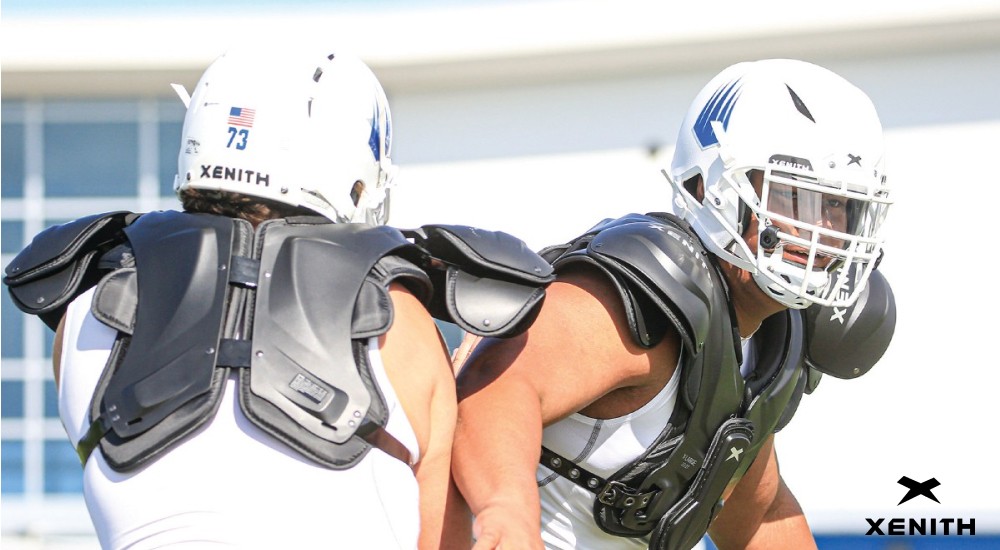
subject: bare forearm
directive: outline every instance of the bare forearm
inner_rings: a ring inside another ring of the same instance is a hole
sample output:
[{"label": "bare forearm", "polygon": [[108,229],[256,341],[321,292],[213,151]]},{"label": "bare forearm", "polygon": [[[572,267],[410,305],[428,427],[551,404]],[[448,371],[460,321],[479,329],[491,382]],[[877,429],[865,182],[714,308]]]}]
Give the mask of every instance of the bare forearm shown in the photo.
[{"label": "bare forearm", "polygon": [[783,482],[781,482],[774,503],[764,516],[759,527],[752,537],[746,544],[738,547],[748,550],[763,550],[775,548],[793,548],[807,550],[816,547],[816,543],[805,517],[795,497]]},{"label": "bare forearm", "polygon": [[774,437],[772,434],[763,444],[759,454],[749,469],[726,500],[726,504],[708,531],[720,550],[787,548],[805,549],[816,548],[814,539],[798,502],[779,474],[778,462],[774,447]]},{"label": "bare forearm", "polygon": [[474,550],[492,550],[502,548],[515,548],[527,550],[542,550],[539,497],[534,474],[541,442],[541,426],[537,404],[533,407],[525,401],[511,399],[506,401],[506,406],[479,409],[474,403],[467,403],[464,413],[461,405],[453,455],[453,471],[456,483],[463,493],[474,517],[473,532],[476,539]]},{"label": "bare forearm", "polygon": [[490,507],[507,509],[538,525],[539,507],[538,492],[534,474],[541,446],[541,414],[538,401],[515,384],[496,384],[463,400],[459,405],[459,415],[453,453],[453,470],[456,482],[475,516]]}]

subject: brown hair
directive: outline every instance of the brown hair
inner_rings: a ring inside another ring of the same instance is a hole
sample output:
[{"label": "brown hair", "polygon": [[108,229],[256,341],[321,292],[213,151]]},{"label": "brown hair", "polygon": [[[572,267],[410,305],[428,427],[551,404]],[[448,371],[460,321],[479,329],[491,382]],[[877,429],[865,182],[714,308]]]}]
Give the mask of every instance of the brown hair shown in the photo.
[{"label": "brown hair", "polygon": [[319,214],[311,210],[261,198],[225,191],[194,189],[187,188],[179,192],[180,198],[185,212],[192,212],[209,213],[247,220],[255,227],[262,222],[271,219],[295,216],[314,216]]}]

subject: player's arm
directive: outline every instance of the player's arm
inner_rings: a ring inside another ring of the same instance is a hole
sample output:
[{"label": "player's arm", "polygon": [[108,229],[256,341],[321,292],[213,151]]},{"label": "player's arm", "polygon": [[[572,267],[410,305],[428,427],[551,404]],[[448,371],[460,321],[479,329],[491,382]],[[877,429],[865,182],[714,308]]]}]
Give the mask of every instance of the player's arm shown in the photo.
[{"label": "player's arm", "polygon": [[536,320],[526,334],[508,339],[486,339],[480,342],[460,370],[458,379],[459,413],[453,457],[453,474],[475,517],[476,549],[496,547],[526,549],[541,548],[539,495],[535,475],[540,452],[543,426],[576,412],[613,390],[635,384],[650,372],[650,354],[633,343],[624,322],[624,311],[616,292],[605,277],[591,268],[563,274],[547,289],[547,296]]},{"label": "player's arm", "polygon": [[454,379],[446,349],[433,321],[419,301],[401,285],[393,284],[389,288],[394,308],[394,321],[391,329],[383,338],[380,348],[388,375],[417,436],[422,455],[413,469],[419,485],[421,525],[419,545],[420,550],[443,548],[469,548],[471,544],[471,519],[459,492],[451,481],[451,450],[457,409]]},{"label": "player's arm", "polygon": [[53,372],[55,384],[57,388],[59,387],[61,370],[61,361],[63,334],[66,317],[64,315],[60,320],[55,334],[52,352]]},{"label": "player's arm", "polygon": [[773,433],[762,447],[757,458],[735,488],[709,530],[710,537],[720,550],[787,548],[805,549],[816,548],[815,541],[799,504],[780,476],[774,445]]}]

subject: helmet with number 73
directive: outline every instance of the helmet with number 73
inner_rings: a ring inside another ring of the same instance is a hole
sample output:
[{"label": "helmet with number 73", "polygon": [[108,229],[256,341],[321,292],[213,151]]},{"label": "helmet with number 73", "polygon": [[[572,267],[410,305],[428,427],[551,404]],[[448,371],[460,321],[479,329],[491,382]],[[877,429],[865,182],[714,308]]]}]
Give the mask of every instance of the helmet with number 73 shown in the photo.
[{"label": "helmet with number 73", "polygon": [[231,50],[214,61],[203,74],[190,99],[183,126],[175,190],[196,189],[230,191],[306,208],[337,222],[385,223],[388,216],[388,194],[396,168],[391,163],[391,116],[384,90],[368,66],[355,56],[331,48],[271,47]]},{"label": "helmet with number 73", "polygon": [[722,71],[700,91],[688,111],[681,128],[669,173],[664,172],[674,189],[674,211],[689,222],[714,255],[750,272],[762,290],[781,304],[797,309],[816,304],[843,308],[854,303],[880,258],[883,240],[881,229],[890,200],[884,166],[883,132],[876,110],[867,95],[849,82],[827,69],[802,61],[775,59],[739,63]]}]

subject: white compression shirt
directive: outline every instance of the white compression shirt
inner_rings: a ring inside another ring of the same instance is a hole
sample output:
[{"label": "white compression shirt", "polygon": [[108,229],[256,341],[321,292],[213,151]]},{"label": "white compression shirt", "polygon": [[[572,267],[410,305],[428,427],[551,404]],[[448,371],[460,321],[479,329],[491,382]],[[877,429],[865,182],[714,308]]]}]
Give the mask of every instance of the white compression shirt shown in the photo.
[{"label": "white compression shirt", "polygon": [[[354,468],[336,471],[313,464],[254,425],[243,415],[237,399],[235,377],[230,377],[216,417],[156,461],[134,472],[120,473],[110,469],[99,450],[92,452],[83,471],[85,500],[102,547],[135,550],[178,545],[186,548],[219,547],[246,549],[305,548],[343,548],[416,549],[419,530],[418,487],[411,467],[374,448]],[[95,319],[90,312],[93,289],[77,298],[70,306],[65,319],[59,393],[60,418],[74,447],[89,427],[89,404],[117,333]],[[390,409],[387,431],[401,441],[417,461],[419,452],[416,436],[388,380],[374,338],[370,342],[370,357],[376,380]]]},{"label": "white compression shirt", "polygon": [[[632,413],[612,419],[595,419],[576,413],[545,428],[543,432],[543,445],[561,456],[568,458],[590,472],[607,478],[641,454],[661,432],[675,405],[680,378],[680,368],[677,368],[664,388],[646,404]],[[563,550],[647,549],[649,540],[613,536],[601,531],[593,518],[594,493],[582,488],[544,466],[539,465],[536,475],[539,485],[542,510],[542,538],[547,548]]]},{"label": "white compression shirt", "polygon": [[[606,479],[642,454],[660,433],[673,412],[680,382],[681,362],[679,357],[677,368],[664,388],[646,404],[632,413],[613,419],[593,419],[577,413],[547,427],[543,430],[543,446],[571,460],[585,469]],[[549,550],[563,550],[648,549],[648,538],[628,538],[609,535],[598,527],[593,516],[594,494],[540,464],[536,472],[541,499],[542,539]],[[747,337],[742,343],[744,361],[740,370],[745,378],[756,365],[756,355]],[[704,542],[694,548],[704,548]]]}]

